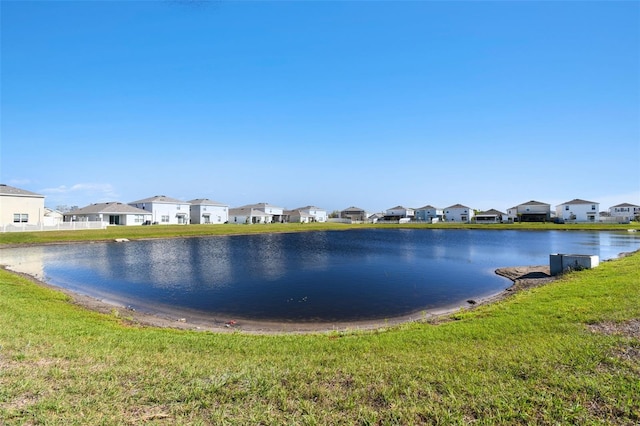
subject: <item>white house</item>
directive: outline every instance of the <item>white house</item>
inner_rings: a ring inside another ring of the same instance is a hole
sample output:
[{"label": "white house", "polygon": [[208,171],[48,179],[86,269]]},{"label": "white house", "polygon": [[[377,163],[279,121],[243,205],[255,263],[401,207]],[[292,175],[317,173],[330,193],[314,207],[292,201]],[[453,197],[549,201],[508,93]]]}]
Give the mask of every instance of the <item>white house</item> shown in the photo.
[{"label": "white house", "polygon": [[60,224],[64,221],[63,213],[56,210],[45,207],[45,211],[44,215],[43,222],[45,226],[56,226]]},{"label": "white house", "polygon": [[15,226],[36,225],[40,225],[43,221],[45,212],[44,201],[44,195],[42,195],[0,183],[0,226],[15,225]]},{"label": "white house", "polygon": [[311,216],[311,220],[309,221],[316,222],[326,222],[328,218],[328,214],[326,210],[319,208],[315,206],[307,206],[303,207],[300,207],[292,210],[296,211],[300,211],[305,213]]},{"label": "white house", "polygon": [[273,215],[260,210],[249,207],[238,207],[229,209],[229,224],[247,224],[270,223],[273,221]]},{"label": "white house", "polygon": [[640,206],[628,203],[623,203],[609,208],[609,216],[619,218],[623,221],[627,221],[634,220],[640,216]]},{"label": "white house", "polygon": [[538,201],[532,200],[525,203],[518,205],[507,210],[507,219],[513,222],[545,222],[551,220],[551,210],[550,205]]},{"label": "white house", "polygon": [[594,222],[598,220],[599,216],[599,203],[579,199],[575,199],[556,206],[556,218],[559,220],[581,222]]},{"label": "white house", "polygon": [[464,222],[462,223],[470,222],[474,216],[474,211],[470,208],[466,206],[459,204],[455,204],[444,209],[444,217],[446,222]]},{"label": "white house", "polygon": [[118,202],[108,202],[104,203],[96,203],[63,214],[64,222],[101,222],[107,225],[121,225],[130,226],[141,225],[151,223],[152,219],[152,213],[129,205]]},{"label": "white house", "polygon": [[189,224],[190,220],[190,207],[189,203],[161,195],[152,197],[128,203],[131,206],[147,211],[151,212],[152,216],[151,223],[158,224]]},{"label": "white house", "polygon": [[380,221],[384,220],[385,214],[385,212],[377,212],[379,213],[375,213],[368,215],[368,222],[373,223],[378,223],[378,221]]},{"label": "white house", "polygon": [[188,201],[190,205],[190,220],[192,224],[223,224],[229,221],[229,206],[225,204],[204,198],[206,199],[196,199]]},{"label": "white house", "polygon": [[286,210],[283,212],[284,220],[290,223],[309,223],[314,221],[314,216],[303,210],[295,209],[293,210]]},{"label": "white house", "polygon": [[252,204],[239,207],[245,209],[251,209],[260,211],[270,216],[271,217],[270,222],[284,222],[284,215],[283,217],[284,209],[281,207],[275,206],[268,203],[259,203],[255,204]]},{"label": "white house", "polygon": [[397,206],[386,210],[385,219],[386,220],[413,219],[415,215],[414,209],[408,208],[401,206]]},{"label": "white house", "polygon": [[430,205],[426,205],[415,210],[415,219],[419,221],[430,222],[437,222],[443,220],[444,214],[444,209],[434,207]]}]

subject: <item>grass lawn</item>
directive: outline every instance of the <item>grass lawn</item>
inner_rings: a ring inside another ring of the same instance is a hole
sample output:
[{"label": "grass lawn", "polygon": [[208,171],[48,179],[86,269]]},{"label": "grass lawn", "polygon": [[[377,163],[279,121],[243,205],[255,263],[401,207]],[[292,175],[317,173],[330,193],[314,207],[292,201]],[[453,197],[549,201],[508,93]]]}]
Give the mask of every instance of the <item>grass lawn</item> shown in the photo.
[{"label": "grass lawn", "polygon": [[476,229],[509,230],[583,230],[598,231],[602,230],[617,231],[631,229],[640,230],[640,222],[633,222],[629,224],[592,224],[588,223],[572,224],[534,223],[496,224],[474,224],[452,223],[424,224],[361,224],[317,223],[303,224],[285,223],[245,225],[226,224],[220,225],[167,225],[145,226],[110,226],[103,230],[58,231],[0,233],[0,246],[10,244],[37,244],[59,242],[90,241],[106,241],[118,238],[138,239],[143,238],[161,238],[248,234],[282,232],[297,232],[331,230],[368,229],[376,228],[385,229]]},{"label": "grass lawn", "polygon": [[[598,268],[572,273],[548,285],[516,294],[507,300],[456,314],[438,323],[414,323],[373,331],[334,332],[299,335],[254,335],[242,333],[215,333],[139,327],[120,317],[94,313],[72,304],[62,293],[44,288],[11,272],[0,271],[0,424],[86,425],[157,424],[310,424],[498,424],[640,424],[640,252],[630,256],[601,264]],[[120,234],[111,229],[90,232],[100,238],[162,237],[155,234]],[[171,227],[143,227],[162,234]],[[274,231],[293,229],[285,225],[270,225]],[[36,237],[28,236],[28,243],[43,242]],[[244,231],[264,226],[238,226]],[[184,226],[180,232],[190,232],[192,226]]]}]

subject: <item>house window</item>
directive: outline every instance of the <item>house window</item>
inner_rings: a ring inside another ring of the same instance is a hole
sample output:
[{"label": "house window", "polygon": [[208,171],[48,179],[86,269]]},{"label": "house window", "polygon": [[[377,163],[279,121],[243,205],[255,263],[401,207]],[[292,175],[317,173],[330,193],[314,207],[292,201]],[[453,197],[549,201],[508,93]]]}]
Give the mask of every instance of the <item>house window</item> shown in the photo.
[{"label": "house window", "polygon": [[569,211],[569,206],[567,206],[569,205],[565,206],[565,211]]},{"label": "house window", "polygon": [[134,223],[143,223],[144,221],[144,216],[142,215],[135,215],[134,219]]},{"label": "house window", "polygon": [[181,210],[181,206],[179,205],[177,205],[177,210]]},{"label": "house window", "polygon": [[592,210],[596,210],[596,206],[594,205],[592,205]]},{"label": "house window", "polygon": [[28,221],[28,214],[21,214],[17,213],[19,214],[14,214],[13,222],[16,223],[27,223]]},{"label": "house window", "polygon": [[21,214],[17,213],[19,214],[14,214],[13,222],[16,223],[27,223],[28,221],[28,214]]},{"label": "house window", "polygon": [[161,222],[164,223],[168,223],[169,221],[169,216],[167,215],[163,215],[161,218]]},{"label": "house window", "polygon": [[221,216],[217,216],[218,222],[221,222]]}]

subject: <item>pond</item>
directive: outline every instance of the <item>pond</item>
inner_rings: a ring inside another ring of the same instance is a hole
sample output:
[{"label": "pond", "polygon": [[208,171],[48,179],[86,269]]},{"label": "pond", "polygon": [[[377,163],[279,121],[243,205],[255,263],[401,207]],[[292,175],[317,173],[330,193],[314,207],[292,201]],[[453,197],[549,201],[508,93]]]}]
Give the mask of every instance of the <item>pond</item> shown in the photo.
[{"label": "pond", "polygon": [[189,313],[219,318],[295,322],[344,322],[391,318],[465,304],[465,300],[481,298],[500,292],[511,285],[510,281],[495,274],[497,267],[549,264],[549,253],[564,253],[599,255],[601,260],[615,258],[619,253],[640,249],[640,234],[626,232],[474,230],[373,230],[358,230],[273,234],[136,241],[121,243],[89,243],[0,249],[0,262],[14,270],[31,274],[48,283],[113,303],[152,313],[179,312],[188,317]]}]

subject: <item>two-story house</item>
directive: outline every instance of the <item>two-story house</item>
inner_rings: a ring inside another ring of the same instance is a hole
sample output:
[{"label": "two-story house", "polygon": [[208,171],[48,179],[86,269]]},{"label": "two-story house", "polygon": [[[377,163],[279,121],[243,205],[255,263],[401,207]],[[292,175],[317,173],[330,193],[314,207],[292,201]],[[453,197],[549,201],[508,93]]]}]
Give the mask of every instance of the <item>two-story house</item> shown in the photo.
[{"label": "two-story house", "polygon": [[265,213],[264,211],[249,207],[245,206],[244,207],[232,208],[229,209],[229,224],[246,224],[271,223],[273,220],[273,215],[269,213]]},{"label": "two-story house", "polygon": [[328,217],[327,211],[318,207],[309,205],[311,206],[306,206],[297,208],[291,210],[295,211],[299,211],[308,214],[311,222],[326,222]]},{"label": "two-story house", "polygon": [[147,211],[151,212],[152,216],[151,223],[158,224],[190,224],[190,206],[188,202],[183,201],[162,195],[156,196],[127,203],[131,206]]},{"label": "two-story house", "polygon": [[461,222],[465,223],[469,222],[473,219],[474,215],[474,211],[470,208],[466,206],[459,204],[455,204],[444,209],[444,217],[446,222]]},{"label": "two-story house", "polygon": [[415,217],[415,213],[414,209],[405,207],[400,205],[386,210],[384,220],[397,221],[406,221],[411,220]]},{"label": "two-story house", "polygon": [[219,202],[204,198],[205,199],[195,199],[188,201],[190,208],[190,223],[195,224],[223,224],[228,222],[229,218],[229,206]]},{"label": "two-story house", "polygon": [[640,218],[640,206],[634,204],[626,203],[622,203],[609,208],[609,214],[611,217],[618,218],[622,221],[627,222],[631,220],[636,220],[636,218]]},{"label": "two-story house", "polygon": [[551,220],[551,209],[550,205],[538,201],[532,200],[511,208],[507,210],[507,217],[509,221],[516,222],[546,222]]},{"label": "two-story house", "polygon": [[284,208],[276,206],[268,203],[262,202],[263,203],[252,204],[239,207],[239,208],[244,209],[251,209],[263,212],[270,217],[269,222],[284,222]]},{"label": "two-story house", "polygon": [[45,211],[44,201],[45,197],[39,194],[0,183],[0,226],[5,226],[9,225],[16,226],[39,225],[43,222]]},{"label": "two-story house", "polygon": [[368,215],[366,211],[360,208],[352,206],[340,211],[340,218],[358,222],[366,221],[368,219]]},{"label": "two-story house", "polygon": [[474,218],[475,222],[479,224],[484,223],[488,224],[489,223],[502,223],[505,216],[506,218],[506,214],[499,211],[495,209],[491,209],[489,210],[475,213]]},{"label": "two-story house", "polygon": [[443,220],[444,214],[444,209],[435,207],[430,205],[428,205],[415,209],[415,220],[423,222],[437,222]]},{"label": "two-story house", "polygon": [[598,220],[599,216],[599,203],[579,199],[575,199],[556,206],[556,219],[564,221],[587,222],[594,222]]}]

